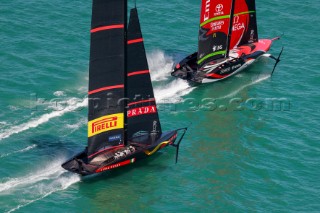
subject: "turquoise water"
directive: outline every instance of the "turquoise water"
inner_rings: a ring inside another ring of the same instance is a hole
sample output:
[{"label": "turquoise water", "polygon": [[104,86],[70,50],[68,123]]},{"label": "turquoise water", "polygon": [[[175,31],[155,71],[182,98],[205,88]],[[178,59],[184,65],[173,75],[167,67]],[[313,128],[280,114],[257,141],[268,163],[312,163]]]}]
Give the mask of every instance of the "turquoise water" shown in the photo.
[{"label": "turquoise water", "polygon": [[277,55],[283,45],[285,49],[282,60],[273,77],[269,75],[273,65],[270,59],[264,58],[245,71],[230,79],[222,82],[191,88],[183,81],[172,79],[169,74],[172,64],[187,54],[196,50],[200,1],[186,0],[165,1],[155,0],[138,0],[138,6],[154,87],[159,106],[163,129],[177,128],[192,124],[181,147],[179,164],[174,164],[174,150],[169,148],[144,161],[97,176],[83,179],[60,168],[60,164],[75,153],[82,150],[86,143],[86,101],[91,1],[67,1],[3,0],[0,4],[1,41],[0,58],[0,148],[0,211],[9,212],[205,212],[320,212],[320,174],[319,115],[320,51],[317,47],[319,30],[318,15],[319,1],[257,1],[258,19],[260,39],[284,34],[281,40],[274,43],[270,53]]}]

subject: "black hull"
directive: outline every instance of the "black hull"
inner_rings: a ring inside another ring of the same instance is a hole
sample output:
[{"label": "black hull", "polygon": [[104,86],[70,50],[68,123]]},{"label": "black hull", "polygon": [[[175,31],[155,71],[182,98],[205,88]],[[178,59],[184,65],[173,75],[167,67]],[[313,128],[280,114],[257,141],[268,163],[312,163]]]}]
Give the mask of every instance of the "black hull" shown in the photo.
[{"label": "black hull", "polygon": [[[133,163],[139,160],[144,159],[152,155],[161,149],[169,145],[176,146],[175,142],[177,137],[177,131],[170,131],[162,134],[161,137],[151,144],[143,144],[136,142],[132,142],[127,146],[118,147],[108,150],[100,152],[93,156],[88,156],[86,150],[78,154],[71,159],[62,164],[63,168],[71,172],[79,174],[83,176],[94,174],[110,170]],[[182,138],[180,138],[178,143],[180,143]]]},{"label": "black hull", "polygon": [[273,41],[279,39],[278,37],[273,39],[262,39],[257,42],[240,46],[230,51],[230,57],[213,60],[209,59],[201,64],[201,66],[197,64],[197,52],[190,55],[175,65],[171,74],[172,76],[186,80],[193,84],[206,83],[213,82],[225,79],[241,71],[269,50]]},{"label": "black hull", "polygon": [[[215,62],[211,64],[209,63],[204,65],[203,68],[198,69],[194,68],[195,69],[190,69],[191,66],[188,64],[181,65],[179,69],[175,68],[171,75],[178,78],[189,81],[189,83],[192,85],[202,84],[204,79],[212,79],[221,80],[232,75],[238,71],[244,65],[246,61],[241,58],[237,59],[227,60],[221,64],[215,67],[214,66],[215,63],[219,63],[220,62]],[[205,69],[204,67],[208,65],[209,66],[213,66],[213,68],[209,68]]]},{"label": "black hull", "polygon": [[[259,51],[247,56],[245,56],[238,58],[231,58],[227,60],[226,59],[208,62],[201,67],[203,68],[198,69],[191,55],[187,57],[179,63],[179,68],[174,67],[173,72],[172,71],[171,76],[186,80],[192,85],[197,85],[203,83],[204,79],[212,80],[215,81],[222,80],[242,70],[248,61],[257,59],[266,52]],[[211,67],[206,69],[206,66]],[[217,64],[217,66],[213,65]]]}]

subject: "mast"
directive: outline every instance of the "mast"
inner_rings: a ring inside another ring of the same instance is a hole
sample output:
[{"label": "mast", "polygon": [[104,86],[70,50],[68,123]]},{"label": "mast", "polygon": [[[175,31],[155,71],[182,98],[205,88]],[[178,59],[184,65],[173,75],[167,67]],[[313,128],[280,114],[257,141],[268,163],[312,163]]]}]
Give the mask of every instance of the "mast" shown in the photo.
[{"label": "mast", "polygon": [[232,33],[233,27],[234,12],[235,6],[235,0],[232,0],[231,8],[230,17],[229,29],[228,33],[227,44],[227,49],[226,47],[227,52],[225,56],[225,58],[228,58],[229,57],[230,47]]},{"label": "mast", "polygon": [[124,42],[123,40],[124,44],[124,145],[127,145],[128,143],[127,131],[128,127],[127,117],[128,103],[128,94],[127,89],[128,84],[127,75],[128,71],[127,64],[127,59],[128,55],[127,50],[127,37],[128,39],[127,31],[128,33],[127,26],[127,0],[125,0],[124,7]]}]

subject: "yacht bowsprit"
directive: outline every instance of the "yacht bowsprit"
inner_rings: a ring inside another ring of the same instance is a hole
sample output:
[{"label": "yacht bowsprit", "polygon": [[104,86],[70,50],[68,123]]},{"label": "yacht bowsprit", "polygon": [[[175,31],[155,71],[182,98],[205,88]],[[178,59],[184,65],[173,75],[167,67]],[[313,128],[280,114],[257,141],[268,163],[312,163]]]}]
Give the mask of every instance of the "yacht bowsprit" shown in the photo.
[{"label": "yacht bowsprit", "polygon": [[131,9],[129,24],[127,29],[127,1],[123,0],[93,0],[91,36],[89,76],[88,131],[88,145],[85,150],[61,165],[66,170],[83,175],[87,175],[102,172],[133,163],[148,156],[169,145],[176,147],[176,161],[178,156],[179,145],[187,129],[185,128],[163,132],[161,127],[151,81],[138,15],[136,8]]},{"label": "yacht bowsprit", "polygon": [[[230,0],[226,1],[214,0],[202,0],[201,8],[200,25],[198,41],[198,51],[184,58],[181,62],[177,63],[173,69],[172,76],[184,79],[194,83],[208,83],[218,81],[229,77],[239,72],[245,68],[267,52],[271,48],[272,42],[279,39],[280,37],[269,39],[259,39],[258,36],[256,13],[255,0]],[[278,58],[269,55],[271,58],[276,60],[275,68],[280,60],[281,52]]]}]

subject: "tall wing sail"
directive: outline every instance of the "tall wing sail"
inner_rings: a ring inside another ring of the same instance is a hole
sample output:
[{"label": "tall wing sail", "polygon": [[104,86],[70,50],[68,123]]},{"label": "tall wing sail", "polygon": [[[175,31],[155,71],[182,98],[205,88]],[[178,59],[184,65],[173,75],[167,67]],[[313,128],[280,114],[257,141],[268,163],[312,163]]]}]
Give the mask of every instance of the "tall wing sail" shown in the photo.
[{"label": "tall wing sail", "polygon": [[200,65],[204,63],[205,61],[217,59],[225,57],[227,52],[227,42],[230,22],[231,4],[231,0],[202,0],[200,23],[198,51],[198,64]]},{"label": "tall wing sail", "polygon": [[128,59],[127,64],[128,80],[127,78],[128,88],[127,94],[129,100],[127,113],[128,121],[128,130],[127,128],[128,139],[132,138],[140,132],[149,132],[147,133],[157,132],[157,135],[161,135],[161,127],[157,111],[156,102],[154,96],[148,65],[139,20],[136,7],[130,11],[130,19],[128,29],[128,42],[127,51]]},{"label": "tall wing sail", "polygon": [[125,38],[126,14],[127,0],[93,0],[92,13],[91,36],[90,61],[89,70],[89,90],[88,94],[89,99],[88,110],[88,157],[92,156],[109,147],[119,145],[124,143],[124,103],[120,100],[125,98],[124,88],[125,70]]},{"label": "tall wing sail", "polygon": [[255,0],[236,0],[235,3],[234,15],[233,22],[233,27],[231,39],[230,44],[230,49],[232,49],[237,46],[239,46],[245,44],[256,42],[258,41],[258,37],[257,24],[256,15]]}]

